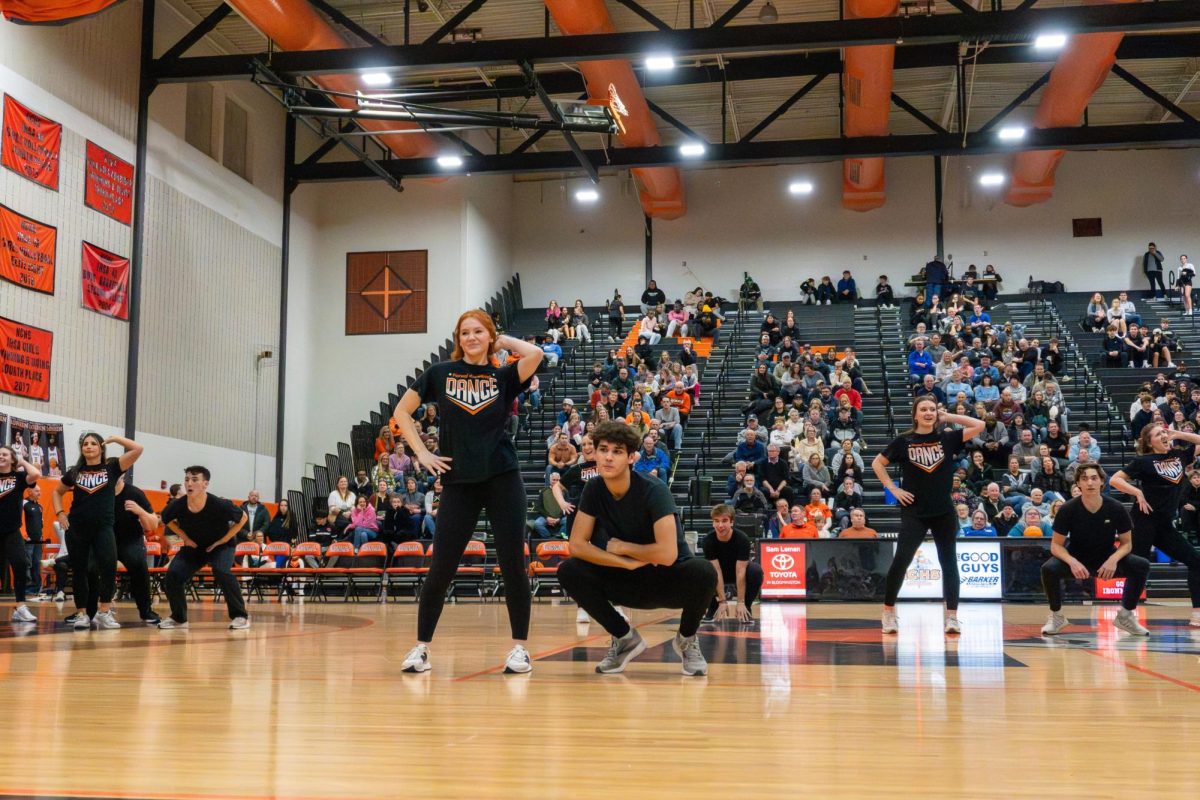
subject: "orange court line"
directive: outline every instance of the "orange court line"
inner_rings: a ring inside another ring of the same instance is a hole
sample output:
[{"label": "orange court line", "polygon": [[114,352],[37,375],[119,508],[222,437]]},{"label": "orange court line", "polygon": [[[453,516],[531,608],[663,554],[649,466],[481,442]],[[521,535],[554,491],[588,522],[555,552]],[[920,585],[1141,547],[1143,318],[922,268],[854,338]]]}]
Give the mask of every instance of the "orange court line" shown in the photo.
[{"label": "orange court line", "polygon": [[1085,650],[1089,653],[1097,657],[1120,664],[1127,668],[1144,674],[1179,686],[1195,692],[1200,692],[1200,685],[1198,685],[1157,672],[1153,670],[1130,663],[1114,655],[1110,655],[1094,650]]}]

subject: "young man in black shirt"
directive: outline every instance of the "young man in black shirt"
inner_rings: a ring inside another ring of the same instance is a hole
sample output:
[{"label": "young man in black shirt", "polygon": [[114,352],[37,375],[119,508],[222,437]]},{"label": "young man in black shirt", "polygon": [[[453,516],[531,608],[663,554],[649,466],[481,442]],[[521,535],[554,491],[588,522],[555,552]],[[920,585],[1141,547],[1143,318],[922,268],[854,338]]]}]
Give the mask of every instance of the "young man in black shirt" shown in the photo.
[{"label": "young man in black shirt", "polygon": [[182,547],[166,571],[163,584],[170,603],[171,615],[159,623],[159,630],[184,629],[188,628],[186,588],[193,575],[206,564],[211,566],[215,582],[225,597],[232,630],[244,630],[251,627],[238,580],[233,574],[237,534],[247,522],[247,514],[228,500],[208,493],[207,489],[211,475],[205,466],[192,466],[185,469],[184,496],[167,505],[162,514],[162,520],[169,530],[182,538]]},{"label": "young man in black shirt", "polygon": [[[752,605],[757,598],[762,586],[764,575],[761,565],[750,561],[752,543],[747,535],[733,528],[734,510],[730,505],[721,504],[714,507],[711,512],[713,531],[705,537],[702,546],[703,555],[715,568],[717,577],[716,594],[710,603],[704,621],[726,619],[732,617],[743,623],[753,622]],[[726,587],[731,583],[736,583],[736,603],[726,602]]]},{"label": "young man in black shirt", "polygon": [[707,664],[700,650],[696,634],[702,617],[716,589],[716,570],[705,560],[692,557],[685,542],[671,493],[664,482],[630,470],[638,454],[639,436],[628,426],[619,422],[607,422],[597,426],[592,435],[601,480],[591,480],[583,489],[569,543],[571,557],[559,565],[558,576],[562,589],[613,636],[610,649],[595,671],[605,674],[618,673],[646,647],[644,640],[614,608],[614,603],[635,608],[682,608],[680,627],[672,645],[682,659],[684,675],[707,675]]},{"label": "young man in black shirt", "polygon": [[[145,534],[155,530],[160,522],[144,492],[123,475],[117,482],[115,489],[114,528],[118,559],[125,567],[130,583],[130,592],[138,608],[141,621],[149,625],[160,625],[161,617],[151,608],[150,582],[145,545]],[[98,590],[88,597],[88,613],[94,617],[98,607]]]},{"label": "young man in black shirt", "polygon": [[26,498],[22,506],[26,534],[27,538],[26,549],[30,565],[27,590],[29,594],[37,596],[42,594],[42,582],[41,563],[44,540],[43,525],[44,516],[40,500],[40,487],[35,483],[26,488]]},{"label": "young man in black shirt", "polygon": [[26,605],[26,581],[28,570],[26,546],[21,534],[23,496],[28,486],[35,485],[41,474],[37,466],[28,461],[12,447],[0,446],[0,539],[8,565],[12,568],[14,596],[17,604],[11,618],[14,623],[32,623],[37,621]]},{"label": "young man in black shirt", "polygon": [[[1042,581],[1050,606],[1050,617],[1041,630],[1044,635],[1056,635],[1070,623],[1062,612],[1062,580],[1070,576],[1083,581],[1092,576],[1102,579],[1123,576],[1125,581],[1120,609],[1113,624],[1120,629],[1137,636],[1148,636],[1150,631],[1138,622],[1135,611],[1149,573],[1149,560],[1132,554],[1132,520],[1122,504],[1101,494],[1106,478],[1099,465],[1090,463],[1079,466],[1075,481],[1082,493],[1063,505],[1054,519],[1051,557],[1041,568]],[[1114,538],[1119,546],[1114,550]]]}]

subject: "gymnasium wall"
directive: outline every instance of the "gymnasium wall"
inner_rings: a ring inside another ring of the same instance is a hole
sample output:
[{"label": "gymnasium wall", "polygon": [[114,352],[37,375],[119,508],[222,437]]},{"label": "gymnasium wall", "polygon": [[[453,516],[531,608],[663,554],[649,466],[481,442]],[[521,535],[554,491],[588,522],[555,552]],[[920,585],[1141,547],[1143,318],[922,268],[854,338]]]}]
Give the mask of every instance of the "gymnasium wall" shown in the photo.
[{"label": "gymnasium wall", "polygon": [[[143,486],[178,481],[183,466],[201,460],[215,467],[214,490],[241,496],[252,482],[268,488],[273,481],[277,359],[256,363],[255,354],[265,349],[277,354],[283,114],[276,104],[252,86],[232,83],[214,86],[213,133],[219,138],[226,95],[251,113],[247,181],[184,142],[185,87],[160,87],[152,97],[147,176],[147,235],[143,272],[143,299],[137,437],[149,445],[137,476]],[[17,26],[0,20],[0,89],[64,126],[60,188],[57,194],[0,168],[0,202],[58,228],[56,296],[47,297],[6,284],[0,287],[0,315],[51,329],[55,334],[51,400],[47,403],[6,395],[0,398],[0,409],[27,419],[64,422],[69,444],[75,427],[113,433],[123,427],[128,324],[81,309],[79,267],[81,238],[123,255],[131,255],[131,229],[83,206],[83,148],[87,138],[132,163],[134,156],[140,3],[127,1],[95,17],[61,27]],[[160,1],[156,29],[159,52],[189,29],[196,16]],[[191,54],[217,53],[202,43]]]},{"label": "gymnasium wall", "polygon": [[[918,270],[935,252],[933,158],[889,159],[887,164],[888,202],[883,208],[862,215],[840,208],[841,163],[689,171],[686,176],[689,211],[681,220],[654,224],[654,274],[668,295],[677,296],[698,284],[732,297],[744,269],[756,278],[768,297],[796,298],[801,280],[828,274],[836,281],[842,269],[850,269],[869,294],[879,273],[888,273],[894,286]],[[1071,291],[1141,286],[1140,257],[1151,239],[1168,254],[1168,265],[1175,264],[1180,252],[1200,253],[1200,211],[1195,200],[1200,184],[1200,149],[1067,153],[1059,169],[1056,193],[1050,202],[1022,210],[1002,204],[999,191],[981,188],[976,179],[984,168],[1005,167],[1002,158],[946,159],[944,212],[945,248],[961,271],[969,263],[994,263],[1014,292],[1030,277],[1062,280]],[[627,300],[638,298],[644,285],[643,221],[635,201],[623,195],[619,179],[605,178],[599,203],[585,206],[573,201],[574,183],[524,182],[514,184],[514,260],[524,279],[526,305],[544,305],[551,298],[568,303],[578,296],[595,305],[619,286]],[[1104,237],[1074,239],[1070,220],[1077,217],[1102,217]],[[792,179],[812,180],[816,191],[807,197],[790,197],[786,187]]]}]

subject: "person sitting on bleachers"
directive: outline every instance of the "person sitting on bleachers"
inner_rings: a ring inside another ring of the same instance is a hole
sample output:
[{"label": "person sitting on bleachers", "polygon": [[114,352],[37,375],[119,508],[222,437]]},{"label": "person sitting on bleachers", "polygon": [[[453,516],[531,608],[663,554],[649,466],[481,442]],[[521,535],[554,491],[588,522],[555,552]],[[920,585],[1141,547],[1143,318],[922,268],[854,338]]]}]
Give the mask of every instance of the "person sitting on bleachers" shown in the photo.
[{"label": "person sitting on bleachers", "polygon": [[816,283],[813,278],[809,277],[804,280],[800,286],[800,292],[801,296],[800,305],[818,305]]},{"label": "person sitting on bleachers", "polygon": [[1021,432],[1020,438],[1017,443],[1012,446],[1011,455],[1017,458],[1023,470],[1032,471],[1034,462],[1038,459],[1038,443],[1034,440],[1032,430],[1026,429]]},{"label": "person sitting on bleachers", "polygon": [[1104,354],[1103,366],[1113,368],[1118,368],[1124,365],[1125,346],[1122,337],[1118,333],[1116,326],[1110,324],[1105,329],[1105,335],[1102,342],[1102,350]]},{"label": "person sitting on bleachers", "polygon": [[911,350],[915,348],[918,341],[922,342],[926,347],[930,343],[931,337],[924,322],[918,322],[914,327],[914,333],[908,337],[907,343],[907,347]]},{"label": "person sitting on bleachers", "polygon": [[1119,336],[1124,336],[1127,331],[1127,322],[1124,316],[1124,312],[1121,307],[1119,299],[1115,298],[1111,301],[1111,304],[1106,312],[1106,316],[1109,326],[1115,327]]},{"label": "person sitting on bleachers", "polygon": [[985,512],[982,508],[978,508],[970,515],[970,524],[959,529],[959,537],[994,537],[998,535],[996,530],[991,524]]},{"label": "person sitting on bleachers", "polygon": [[559,429],[553,445],[549,449],[547,455],[548,464],[545,470],[545,484],[549,485],[551,473],[562,473],[575,463],[578,454],[566,431]]},{"label": "person sitting on bleachers", "polygon": [[914,399],[928,396],[933,396],[938,405],[945,405],[947,400],[946,395],[942,388],[938,386],[934,375],[930,374],[926,374],[923,378],[922,382],[915,387],[913,391],[913,395]]},{"label": "person sitting on bleachers", "polygon": [[631,399],[629,406],[629,413],[624,417],[624,421],[641,437],[644,437],[650,428],[651,417],[643,409],[643,402],[641,396],[635,394]]},{"label": "person sitting on bleachers", "polygon": [[667,313],[668,324],[666,332],[667,338],[672,338],[678,335],[684,337],[688,336],[688,322],[692,315],[686,310],[682,301],[677,299],[671,308]]},{"label": "person sitting on bleachers", "polygon": [[1019,374],[1013,374],[1008,376],[1008,383],[1003,391],[1007,391],[1014,402],[1023,407],[1028,398],[1028,393],[1023,383]]},{"label": "person sitting on bleachers", "polygon": [[563,355],[562,347],[550,337],[537,337],[535,341],[543,352],[546,365],[549,369],[557,366]]},{"label": "person sitting on bleachers", "polygon": [[849,270],[844,270],[842,276],[837,285],[837,298],[839,302],[855,304],[858,300],[858,295],[856,283]]},{"label": "person sitting on bleachers", "polygon": [[1150,358],[1149,346],[1151,342],[1137,323],[1131,323],[1122,342],[1127,355],[1129,368],[1144,368]]},{"label": "person sitting on bleachers", "polygon": [[779,539],[814,539],[819,538],[819,533],[816,527],[809,521],[803,506],[799,505],[793,505],[790,510],[790,523],[780,530]]},{"label": "person sitting on bleachers", "polygon": [[661,406],[655,414],[655,418],[659,423],[659,429],[672,450],[679,450],[682,443],[683,427],[681,418],[672,398],[668,394],[661,399]]},{"label": "person sitting on bleachers", "polygon": [[879,276],[875,290],[877,305],[883,308],[895,308],[895,299],[893,289],[889,282],[888,276],[884,274]]},{"label": "person sitting on bleachers", "polygon": [[865,446],[863,440],[860,420],[853,418],[853,409],[845,406],[838,409],[837,415],[830,427],[830,440],[827,447],[829,458],[842,447],[844,441],[852,441],[855,450],[862,450]]},{"label": "person sitting on bleachers", "polygon": [[974,336],[983,336],[985,331],[991,327],[991,318],[987,311],[984,310],[981,304],[975,303],[972,309],[972,313],[967,320],[967,324]]},{"label": "person sitting on bleachers", "polygon": [[853,478],[847,477],[842,481],[834,498],[833,509],[833,517],[838,529],[843,529],[849,526],[851,514],[855,509],[862,509],[864,504],[862,491]]},{"label": "person sitting on bleachers", "polygon": [[[1074,483],[1075,476],[1079,468],[1083,465],[1093,463],[1087,450],[1080,450],[1077,454],[1075,459],[1070,461],[1063,471],[1063,476],[1064,480],[1068,486]],[[1063,495],[1070,495],[1069,489]]]},{"label": "person sitting on bleachers", "polygon": [[640,308],[643,315],[650,313],[657,305],[666,303],[666,295],[657,285],[656,280],[650,279],[640,298]]},{"label": "person sitting on bleachers", "polygon": [[1099,445],[1091,435],[1089,430],[1081,424],[1079,433],[1075,436],[1071,438],[1068,453],[1068,460],[1076,460],[1077,455],[1080,450],[1086,450],[1093,461],[1098,462],[1101,457],[1101,449]]},{"label": "person sitting on bleachers", "polygon": [[[1061,499],[1070,497],[1068,484],[1056,461],[1051,457],[1047,456],[1039,459],[1034,465],[1032,481],[1032,486],[1042,490],[1047,497]],[[1083,453],[1088,453],[1084,449]]]},{"label": "person sitting on bleachers", "polygon": [[926,341],[922,338],[916,340],[913,344],[913,349],[908,356],[908,368],[910,381],[915,384],[921,382],[925,375],[934,375],[934,366],[930,356],[924,349]]},{"label": "person sitting on bleachers", "polygon": [[379,522],[377,513],[370,505],[368,496],[358,495],[355,506],[350,515],[351,519],[350,525],[347,529],[350,533],[350,537],[356,551],[366,542],[374,540],[378,536]]},{"label": "person sitting on bleachers", "polygon": [[825,500],[825,493],[819,488],[814,486],[809,489],[807,495],[807,502],[805,506],[805,511],[811,521],[817,524],[813,514],[820,513],[827,520],[832,518],[832,512]]},{"label": "person sitting on bleachers", "polygon": [[822,495],[832,495],[834,482],[830,469],[824,462],[822,453],[811,453],[800,471],[799,480],[802,492],[807,495],[814,489],[818,490]]},{"label": "person sitting on bleachers", "polygon": [[547,540],[561,536],[565,531],[564,521],[565,515],[553,488],[562,481],[558,472],[550,475],[550,484],[541,491],[533,511],[536,516],[530,525],[535,537],[542,540]]},{"label": "person sitting on bleachers", "polygon": [[1007,426],[1012,424],[1013,419],[1023,411],[1021,405],[1014,400],[1011,393],[1006,386],[999,392],[999,399],[991,409],[998,421]]},{"label": "person sitting on bleachers", "polygon": [[580,340],[586,344],[591,342],[591,335],[589,327],[591,323],[589,315],[586,313],[581,299],[577,299],[574,304],[569,316],[569,328],[573,338]]},{"label": "person sitting on bleachers", "polygon": [[816,297],[818,305],[831,305],[836,298],[837,294],[836,289],[829,275],[827,275],[822,277],[816,288]]},{"label": "person sitting on bleachers", "polygon": [[817,531],[818,538],[830,538],[833,536],[832,529],[832,517],[823,510],[815,510],[808,515],[810,521]]},{"label": "person sitting on bleachers", "polygon": [[782,499],[790,503],[792,496],[792,491],[788,483],[789,473],[788,462],[780,458],[780,446],[772,444],[766,448],[766,457],[757,463],[754,470],[758,486],[764,495],[773,505],[777,500]]},{"label": "person sitting on bleachers", "polygon": [[833,393],[835,398],[847,397],[853,409],[861,411],[863,403],[862,396],[853,386],[853,379],[848,375],[844,375],[841,379],[838,390]]},{"label": "person sitting on bleachers", "polygon": [[637,472],[655,477],[666,483],[670,473],[670,458],[666,451],[657,447],[657,438],[648,434],[642,437],[643,448],[638,453],[639,459],[633,464],[633,470]]},{"label": "person sitting on bleachers", "polygon": [[546,334],[552,338],[556,343],[561,335],[564,317],[563,310],[559,305],[556,300],[551,300],[548,305],[544,317],[546,329]]},{"label": "person sitting on bleachers", "polygon": [[1030,489],[1029,497],[1027,501],[1022,504],[1020,509],[1023,516],[1030,508],[1037,510],[1043,518],[1049,516],[1052,500],[1039,488],[1035,486]]},{"label": "person sitting on bleachers", "polygon": [[[1040,531],[1040,536],[1049,537],[1053,535],[1052,525],[1044,519],[1044,515],[1038,507],[1031,505],[1027,505],[1020,514],[1020,522],[1012,527],[1009,532],[1009,536],[1033,536],[1033,531]],[[1049,509],[1047,504],[1047,514]]]},{"label": "person sitting on bleachers", "polygon": [[738,512],[744,514],[751,514],[763,518],[769,511],[771,506],[764,495],[756,486],[756,480],[753,474],[747,473],[743,478],[740,488],[735,492],[731,499],[731,503]]}]

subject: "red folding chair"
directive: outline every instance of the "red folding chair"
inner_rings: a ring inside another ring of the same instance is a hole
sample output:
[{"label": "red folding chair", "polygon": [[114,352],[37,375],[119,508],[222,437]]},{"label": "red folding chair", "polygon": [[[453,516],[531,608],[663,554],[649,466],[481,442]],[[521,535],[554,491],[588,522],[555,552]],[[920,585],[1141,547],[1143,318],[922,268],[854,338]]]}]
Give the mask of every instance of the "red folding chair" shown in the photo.
[{"label": "red folding chair", "polygon": [[384,542],[370,541],[362,544],[354,558],[352,566],[348,570],[349,576],[348,591],[356,602],[359,598],[359,591],[361,587],[373,588],[377,602],[383,602],[383,577],[388,555],[387,546]]},{"label": "red folding chair", "polygon": [[314,587],[314,597],[319,596],[323,599],[328,599],[326,588],[335,583],[341,583],[343,590],[343,601],[348,600],[351,585],[350,572],[356,554],[352,542],[335,542],[328,547],[325,552],[325,564],[321,567],[314,570],[316,577],[316,583]]},{"label": "red folding chair", "polygon": [[530,567],[533,583],[531,588],[533,596],[537,597],[542,587],[551,587],[559,585],[557,577],[558,565],[570,556],[568,541],[547,541],[538,544],[535,553],[535,559],[531,562]]},{"label": "red folding chair", "polygon": [[[296,562],[295,567],[290,563],[284,571],[285,577],[283,591],[290,595],[298,594],[303,598],[308,587],[315,587],[318,582],[318,577],[316,571],[321,563],[322,553],[320,544],[316,542],[302,542],[292,548],[290,562]],[[310,558],[318,566],[312,566],[309,562]]]},{"label": "red folding chair", "polygon": [[392,565],[386,569],[387,587],[385,596],[391,596],[391,586],[412,586],[414,603],[419,597],[421,585],[429,569],[424,547],[418,542],[414,541],[398,544],[392,554]]},{"label": "red folding chair", "polygon": [[266,599],[262,588],[273,580],[278,579],[279,594],[282,595],[284,582],[282,578],[287,566],[287,560],[291,554],[291,545],[287,542],[273,542],[265,545],[262,550],[263,557],[271,560],[250,571],[252,576],[249,588],[249,592],[257,595],[261,601]]}]

